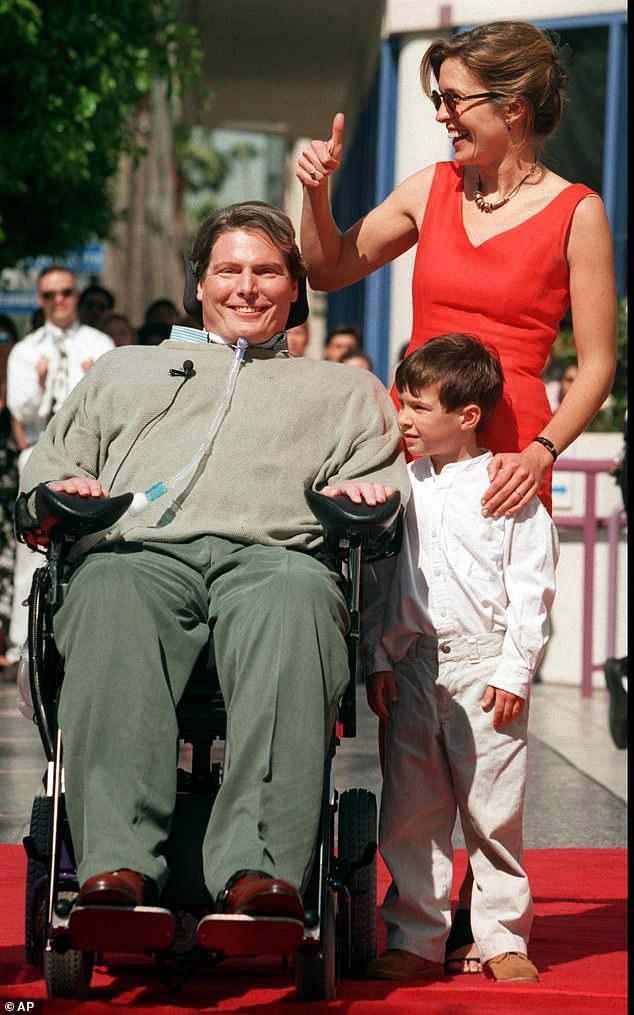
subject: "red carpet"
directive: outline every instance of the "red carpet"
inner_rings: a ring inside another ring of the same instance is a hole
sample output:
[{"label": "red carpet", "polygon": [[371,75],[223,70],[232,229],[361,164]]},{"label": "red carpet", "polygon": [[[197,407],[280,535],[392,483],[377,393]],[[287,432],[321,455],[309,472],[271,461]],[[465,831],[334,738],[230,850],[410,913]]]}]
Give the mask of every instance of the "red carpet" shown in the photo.
[{"label": "red carpet", "polygon": [[[269,960],[224,963],[210,972],[196,971],[173,997],[167,997],[168,985],[160,980],[150,960],[123,957],[94,971],[89,1002],[49,1001],[39,971],[24,965],[22,952],[24,855],[20,846],[0,846],[0,1002],[5,1003],[30,1000],[45,1001],[34,1010],[46,1013],[79,1012],[88,1015],[110,1015],[114,1012],[161,1015],[206,1012],[244,1012],[256,1015],[292,1015],[292,1011],[335,1012],[345,1015],[494,1015],[626,1015],[626,850],[527,850],[525,860],[536,904],[530,954],[542,974],[540,984],[498,985],[479,976],[447,978],[441,981],[405,986],[376,981],[342,981],[336,1002],[295,1005],[291,974]],[[459,878],[465,868],[465,852],[458,851],[456,867]],[[388,879],[381,870],[381,896]]]}]

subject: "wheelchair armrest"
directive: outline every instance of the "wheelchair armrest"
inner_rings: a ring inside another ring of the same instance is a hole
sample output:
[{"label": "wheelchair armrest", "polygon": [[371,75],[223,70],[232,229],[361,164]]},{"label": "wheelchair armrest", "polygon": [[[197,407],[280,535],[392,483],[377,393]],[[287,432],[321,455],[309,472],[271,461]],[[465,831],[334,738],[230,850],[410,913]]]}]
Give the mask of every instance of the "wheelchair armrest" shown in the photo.
[{"label": "wheelchair armrest", "polygon": [[35,488],[35,519],[28,508],[29,495],[21,494],[16,502],[15,515],[16,529],[19,539],[31,545],[46,545],[50,537],[63,538],[74,541],[86,535],[108,528],[120,519],[132,502],[133,494],[128,493],[113,497],[93,498],[53,491],[44,483]]},{"label": "wheelchair armrest", "polygon": [[347,496],[329,497],[307,488],[304,492],[307,503],[324,529],[326,540],[329,544],[338,546],[343,542],[353,541],[362,546],[365,559],[376,554],[382,556],[396,551],[392,543],[398,540],[399,521],[402,512],[401,503],[401,494],[397,491],[390,496],[385,503],[374,505],[353,503]]}]

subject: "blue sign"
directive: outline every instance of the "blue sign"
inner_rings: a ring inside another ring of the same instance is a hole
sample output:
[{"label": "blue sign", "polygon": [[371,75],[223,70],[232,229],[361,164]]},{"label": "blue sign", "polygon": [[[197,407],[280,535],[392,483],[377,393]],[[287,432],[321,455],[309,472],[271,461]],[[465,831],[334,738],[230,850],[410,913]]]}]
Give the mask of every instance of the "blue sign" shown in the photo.
[{"label": "blue sign", "polygon": [[95,241],[76,251],[71,252],[62,258],[53,258],[49,256],[40,256],[33,259],[29,259],[26,263],[35,270],[39,272],[53,263],[62,263],[71,270],[79,274],[101,275],[105,266],[105,244]]},{"label": "blue sign", "polygon": [[[53,263],[61,263],[77,274],[100,276],[104,270],[105,262],[105,244],[98,242],[91,242],[81,249],[73,252],[60,259],[43,256],[27,260],[26,264],[38,273]],[[29,289],[0,290],[0,312],[12,316],[30,316],[38,307],[35,288]]]},{"label": "blue sign", "polygon": [[93,275],[101,275],[104,269],[105,263],[105,245],[102,243],[95,242],[87,244],[82,250],[71,253],[66,260],[67,265],[75,272]]},{"label": "blue sign", "polygon": [[0,290],[0,312],[12,316],[14,315],[21,316],[31,315],[38,306],[36,298],[35,290]]}]

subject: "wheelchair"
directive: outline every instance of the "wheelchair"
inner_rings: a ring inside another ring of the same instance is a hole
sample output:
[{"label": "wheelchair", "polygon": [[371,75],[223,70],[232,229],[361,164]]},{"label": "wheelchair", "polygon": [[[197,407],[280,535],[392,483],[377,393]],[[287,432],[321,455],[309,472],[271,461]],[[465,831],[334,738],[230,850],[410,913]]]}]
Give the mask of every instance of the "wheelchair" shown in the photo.
[{"label": "wheelchair", "polygon": [[350,679],[340,703],[324,765],[321,817],[311,873],[303,895],[304,921],[218,914],[203,881],[202,842],[211,808],[222,781],[226,714],[213,662],[213,645],[203,651],[177,710],[181,759],[188,753],[190,766],[178,769],[178,790],[172,830],[164,849],[170,875],[155,907],[76,907],[78,887],[72,841],[65,810],[62,736],[55,717],[64,668],[53,639],[53,617],[63,598],[70,571],[68,552],[79,538],[111,527],[123,514],[132,500],[132,494],[99,499],[56,493],[43,484],[35,492],[35,519],[23,494],[15,505],[17,538],[46,555],[46,564],[35,572],[29,598],[28,679],[33,710],[47,762],[42,791],[34,800],[29,833],[23,841],[27,857],[25,901],[25,950],[27,964],[41,966],[50,998],[83,999],[88,994],[95,957],[111,952],[142,953],[152,956],[159,966],[183,970],[229,957],[277,954],[292,961],[294,984],[298,1001],[333,1000],[341,976],[362,976],[367,963],[376,956],[376,889],[377,809],[375,795],[361,788],[337,793],[331,768],[339,738],[356,736],[356,682],[360,628],[360,583],[362,564],[397,553],[402,525],[399,493],[375,508],[306,490],[306,500],[323,528],[325,544],[336,557],[349,615],[347,642]]}]

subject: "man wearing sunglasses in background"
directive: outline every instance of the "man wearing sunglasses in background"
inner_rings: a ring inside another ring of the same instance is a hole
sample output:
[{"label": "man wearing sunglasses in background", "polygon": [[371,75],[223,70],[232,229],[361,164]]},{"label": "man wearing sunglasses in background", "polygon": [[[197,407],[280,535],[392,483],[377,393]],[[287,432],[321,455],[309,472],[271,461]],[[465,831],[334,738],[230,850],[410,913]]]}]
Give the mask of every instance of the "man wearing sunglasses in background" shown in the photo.
[{"label": "man wearing sunglasses in background", "polygon": [[[52,265],[41,271],[38,277],[36,295],[45,323],[16,344],[9,355],[7,370],[7,405],[12,417],[20,424],[21,444],[17,469],[21,472],[33,446],[39,439],[52,415],[56,412],[70,392],[99,357],[114,347],[113,341],[106,334],[80,322],[78,314],[79,295],[74,273],[64,266]],[[20,650],[27,636],[27,608],[21,605],[28,594],[33,571],[38,563],[24,544],[18,544],[15,565],[13,601],[6,656],[10,665],[3,673],[5,679],[12,678],[17,666]]]}]

